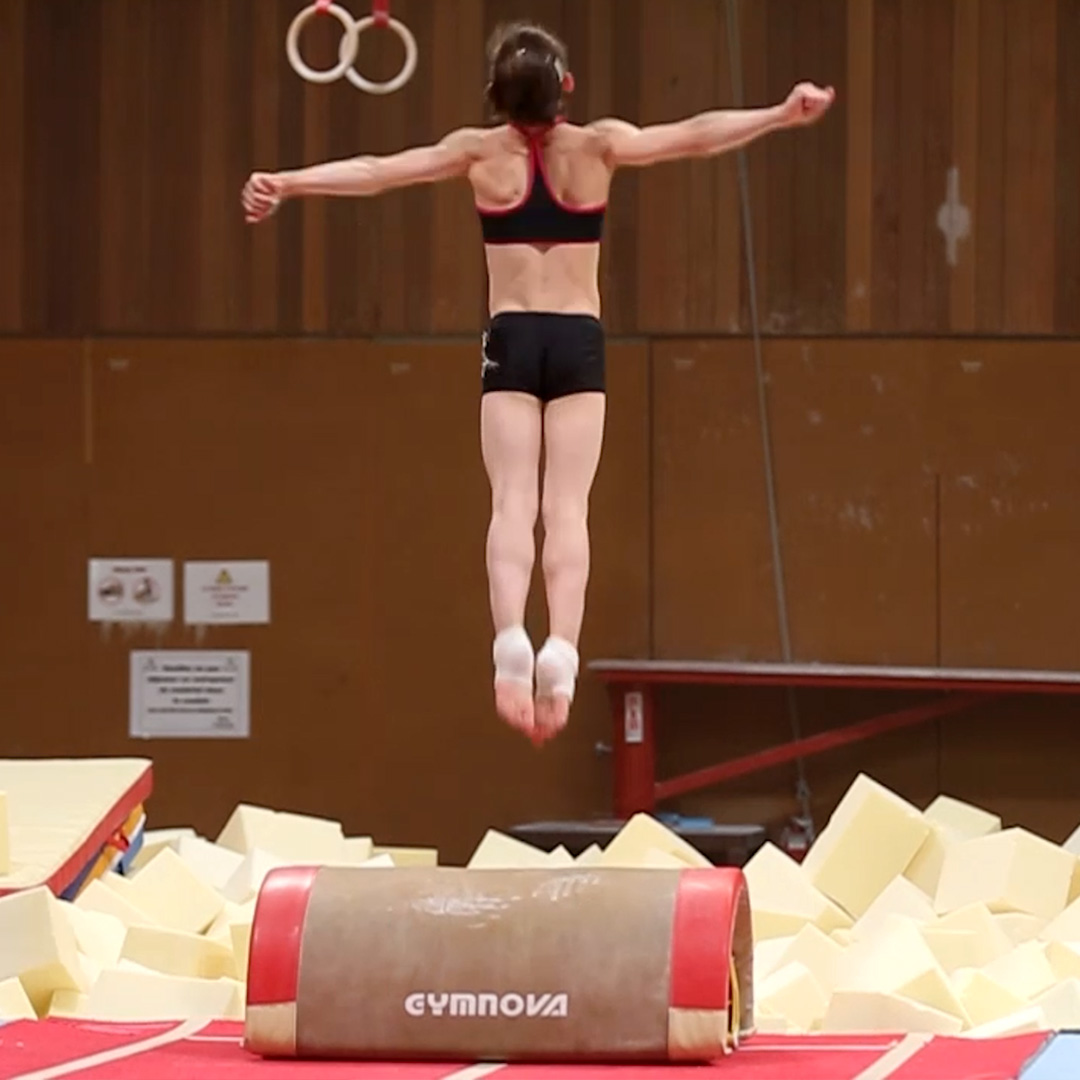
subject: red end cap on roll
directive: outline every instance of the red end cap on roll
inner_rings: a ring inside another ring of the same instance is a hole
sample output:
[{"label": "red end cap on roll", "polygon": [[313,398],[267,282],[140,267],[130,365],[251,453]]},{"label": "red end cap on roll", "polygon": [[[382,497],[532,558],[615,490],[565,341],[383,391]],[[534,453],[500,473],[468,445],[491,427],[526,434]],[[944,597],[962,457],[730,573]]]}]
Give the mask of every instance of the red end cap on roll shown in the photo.
[{"label": "red end cap on roll", "polygon": [[319,871],[317,867],[286,867],[271,871],[264,880],[259,895],[253,920],[248,969],[247,1004],[253,1006],[294,1003],[297,999],[301,944],[305,919],[313,887]]},{"label": "red end cap on roll", "polygon": [[745,886],[741,871],[727,868],[690,869],[680,874],[672,929],[670,1003],[671,1008],[694,1010],[723,1010],[729,1007],[730,970],[735,922],[741,893]]}]

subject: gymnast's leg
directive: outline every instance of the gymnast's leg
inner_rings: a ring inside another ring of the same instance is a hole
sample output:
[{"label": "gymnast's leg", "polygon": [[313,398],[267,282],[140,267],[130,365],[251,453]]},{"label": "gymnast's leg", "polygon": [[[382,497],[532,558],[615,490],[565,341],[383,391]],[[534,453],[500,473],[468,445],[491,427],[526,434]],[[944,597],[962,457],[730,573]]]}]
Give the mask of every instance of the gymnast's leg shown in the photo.
[{"label": "gymnast's leg", "polygon": [[481,438],[483,459],[490,483],[492,500],[486,552],[490,604],[494,628],[495,702],[498,715],[511,726],[531,736],[534,730],[533,678],[535,661],[533,647],[524,628],[525,611],[535,557],[535,530],[539,500],[538,483],[542,428],[541,404],[535,396],[515,391],[492,391],[481,397]]},{"label": "gymnast's leg", "polygon": [[605,422],[606,394],[593,391],[570,394],[548,402],[544,416],[545,467],[542,508],[545,535],[542,562],[549,613],[549,637],[537,656],[535,713],[538,738],[550,738],[566,726],[578,670],[578,645],[584,614],[585,598],[590,569],[590,548],[588,516],[590,494],[600,459]]}]

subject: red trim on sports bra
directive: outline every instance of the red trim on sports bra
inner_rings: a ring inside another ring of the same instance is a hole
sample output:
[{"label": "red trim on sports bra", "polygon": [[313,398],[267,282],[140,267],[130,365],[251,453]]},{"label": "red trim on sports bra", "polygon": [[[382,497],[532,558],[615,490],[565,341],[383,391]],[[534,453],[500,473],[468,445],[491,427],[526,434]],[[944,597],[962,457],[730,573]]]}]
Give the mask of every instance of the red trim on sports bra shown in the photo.
[{"label": "red trim on sports bra", "polygon": [[569,204],[559,197],[552,186],[540,143],[542,136],[558,125],[566,122],[566,118],[559,114],[551,124],[539,125],[529,127],[512,123],[509,125],[526,139],[529,147],[529,175],[523,195],[516,203],[508,207],[488,208],[476,203],[477,212],[483,216],[497,217],[509,215],[521,209],[527,202],[531,195],[535,185],[537,173],[537,165],[545,187],[554,203],[565,212],[577,214],[593,214],[607,210],[607,201],[594,204],[578,205]]}]

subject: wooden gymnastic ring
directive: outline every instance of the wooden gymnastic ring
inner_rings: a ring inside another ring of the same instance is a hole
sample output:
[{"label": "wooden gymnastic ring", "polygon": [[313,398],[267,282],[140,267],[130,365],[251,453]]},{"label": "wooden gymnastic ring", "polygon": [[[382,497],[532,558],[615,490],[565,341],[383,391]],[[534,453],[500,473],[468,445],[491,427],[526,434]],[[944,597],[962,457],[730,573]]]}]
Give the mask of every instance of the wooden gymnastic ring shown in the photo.
[{"label": "wooden gymnastic ring", "polygon": [[257,901],[251,937],[245,1029],[245,1046],[259,1056],[357,1060],[490,1060],[512,1062],[619,1062],[710,1061],[730,1051],[753,1027],[752,933],[748,890],[742,872],[731,867],[672,871],[590,868],[508,871],[421,867],[390,869],[286,868],[268,874]]}]

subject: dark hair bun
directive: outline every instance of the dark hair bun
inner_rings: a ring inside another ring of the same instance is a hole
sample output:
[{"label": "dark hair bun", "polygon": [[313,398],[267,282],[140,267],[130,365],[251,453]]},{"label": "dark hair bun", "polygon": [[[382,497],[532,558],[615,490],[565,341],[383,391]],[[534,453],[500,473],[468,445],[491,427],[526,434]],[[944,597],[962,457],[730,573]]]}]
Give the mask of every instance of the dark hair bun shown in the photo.
[{"label": "dark hair bun", "polygon": [[558,116],[562,99],[562,82],[566,64],[565,49],[557,38],[540,28],[529,25],[518,25],[497,33],[491,52],[491,78],[488,94],[489,103],[498,115],[523,124],[551,123]]}]

